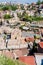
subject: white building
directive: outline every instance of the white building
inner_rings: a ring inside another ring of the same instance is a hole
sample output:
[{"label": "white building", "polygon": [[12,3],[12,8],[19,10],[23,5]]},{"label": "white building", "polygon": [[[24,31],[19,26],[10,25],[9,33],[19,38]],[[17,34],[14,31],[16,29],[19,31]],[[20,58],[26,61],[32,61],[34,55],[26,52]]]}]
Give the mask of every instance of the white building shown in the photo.
[{"label": "white building", "polygon": [[35,54],[36,62],[37,65],[43,65],[43,54],[38,53],[40,54]]}]

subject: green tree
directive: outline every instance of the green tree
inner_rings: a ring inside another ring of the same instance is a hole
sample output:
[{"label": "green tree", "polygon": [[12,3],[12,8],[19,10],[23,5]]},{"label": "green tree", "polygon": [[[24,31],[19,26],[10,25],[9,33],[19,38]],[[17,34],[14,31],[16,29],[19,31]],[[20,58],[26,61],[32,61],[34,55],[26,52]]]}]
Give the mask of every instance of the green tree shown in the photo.
[{"label": "green tree", "polygon": [[24,6],[25,5],[21,4],[21,9],[24,10]]},{"label": "green tree", "polygon": [[2,9],[3,11],[8,10],[9,10],[9,7],[7,6],[3,6]]},{"label": "green tree", "polygon": [[17,5],[11,5],[11,10],[15,11],[16,9],[17,11]]},{"label": "green tree", "polygon": [[43,0],[41,3],[43,4]]},{"label": "green tree", "polygon": [[21,13],[17,13],[17,15],[20,19],[22,17]]},{"label": "green tree", "polygon": [[17,9],[17,5],[2,5],[4,6],[0,6],[0,7],[3,11],[7,10],[11,10],[15,11]]},{"label": "green tree", "polygon": [[39,5],[42,3],[40,2],[42,1],[38,0],[37,3]]},{"label": "green tree", "polygon": [[28,21],[26,22],[30,21],[30,24],[32,22],[32,18],[30,16],[29,17],[27,13],[23,13],[22,18],[23,21]]},{"label": "green tree", "polygon": [[9,15],[11,14],[5,14],[4,17],[4,19],[8,19],[13,18]]}]

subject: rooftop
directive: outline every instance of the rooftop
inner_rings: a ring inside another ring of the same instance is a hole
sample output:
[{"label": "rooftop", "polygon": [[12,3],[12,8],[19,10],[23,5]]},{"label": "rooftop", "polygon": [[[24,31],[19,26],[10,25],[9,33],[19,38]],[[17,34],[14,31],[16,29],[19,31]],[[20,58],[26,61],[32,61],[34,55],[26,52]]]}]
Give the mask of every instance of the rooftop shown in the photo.
[{"label": "rooftop", "polygon": [[39,42],[40,47],[43,48],[43,42]]},{"label": "rooftop", "polygon": [[27,64],[32,65],[36,65],[34,56],[22,56],[24,57],[19,57],[19,60]]}]

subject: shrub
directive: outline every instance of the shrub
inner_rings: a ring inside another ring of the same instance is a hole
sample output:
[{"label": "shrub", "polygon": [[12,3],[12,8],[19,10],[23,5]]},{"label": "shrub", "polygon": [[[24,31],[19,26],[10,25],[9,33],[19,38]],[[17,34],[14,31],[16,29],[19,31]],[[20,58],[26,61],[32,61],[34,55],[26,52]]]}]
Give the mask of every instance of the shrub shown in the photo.
[{"label": "shrub", "polygon": [[8,19],[12,18],[9,14],[5,14],[4,17],[4,19]]},{"label": "shrub", "polygon": [[3,11],[8,10],[9,10],[9,7],[7,6],[3,6],[2,9]]},{"label": "shrub", "polygon": [[2,55],[0,55],[0,65],[25,65],[25,64],[17,60],[13,60],[6,57]]}]

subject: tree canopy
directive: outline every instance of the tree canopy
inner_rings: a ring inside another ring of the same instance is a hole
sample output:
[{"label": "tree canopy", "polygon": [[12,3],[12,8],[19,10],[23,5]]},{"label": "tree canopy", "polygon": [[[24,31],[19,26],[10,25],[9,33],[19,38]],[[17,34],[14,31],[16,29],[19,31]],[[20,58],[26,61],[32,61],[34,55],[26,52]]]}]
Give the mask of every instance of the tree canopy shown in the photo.
[{"label": "tree canopy", "polygon": [[41,4],[41,0],[38,0],[37,3],[39,6]]},{"label": "tree canopy", "polygon": [[17,9],[17,5],[0,5],[0,10],[4,10],[3,11],[7,10],[11,10],[15,11]]},{"label": "tree canopy", "polygon": [[12,18],[10,14],[5,14],[4,17],[4,19],[8,19]]}]

